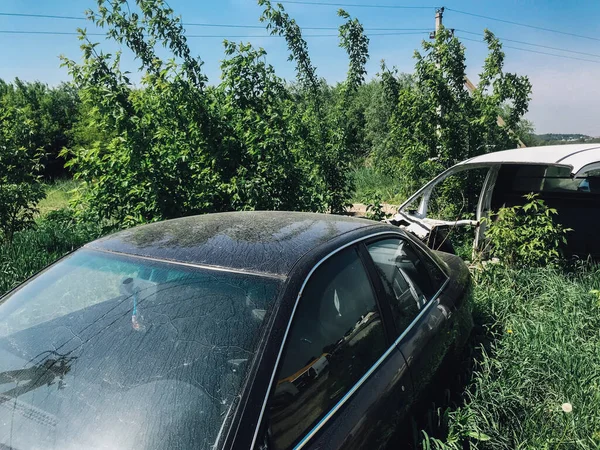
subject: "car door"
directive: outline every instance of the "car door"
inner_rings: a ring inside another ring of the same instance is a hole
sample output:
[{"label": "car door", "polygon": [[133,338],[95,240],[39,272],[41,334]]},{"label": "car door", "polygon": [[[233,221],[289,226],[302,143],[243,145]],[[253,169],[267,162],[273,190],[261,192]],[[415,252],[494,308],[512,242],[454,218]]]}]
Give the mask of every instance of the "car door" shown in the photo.
[{"label": "car door", "polygon": [[276,382],[267,406],[267,436],[262,440],[262,448],[279,450],[288,448],[343,449],[383,448],[394,433],[397,424],[408,410],[412,386],[405,359],[387,334],[387,326],[363,260],[355,245],[334,254],[315,269],[302,290],[275,378]]},{"label": "car door", "polygon": [[422,391],[439,367],[454,339],[453,331],[450,320],[452,313],[451,307],[439,301],[439,296],[448,279],[446,275],[435,262],[417,245],[407,238],[399,236],[379,239],[367,243],[367,249],[375,265],[391,308],[398,348],[403,354],[409,364],[415,395]]}]

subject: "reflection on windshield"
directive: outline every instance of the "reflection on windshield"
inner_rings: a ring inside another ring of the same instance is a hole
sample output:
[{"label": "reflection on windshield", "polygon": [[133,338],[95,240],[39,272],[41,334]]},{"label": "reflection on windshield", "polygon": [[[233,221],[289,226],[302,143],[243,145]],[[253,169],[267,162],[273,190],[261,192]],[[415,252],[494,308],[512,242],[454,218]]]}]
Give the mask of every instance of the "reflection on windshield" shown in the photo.
[{"label": "reflection on windshield", "polygon": [[58,389],[65,388],[64,377],[70,370],[70,362],[77,358],[61,356],[55,359],[51,358],[45,359],[41,365],[33,366],[25,369],[4,371],[0,373],[0,385],[11,383],[16,385],[16,387],[0,393],[0,404],[15,398],[44,385],[50,386],[56,383],[56,379],[58,379]]},{"label": "reflection on windshield", "polygon": [[0,447],[59,449],[118,449],[211,448],[239,392],[253,357],[267,311],[276,294],[279,283],[269,278],[186,268],[81,249],[8,297],[0,306]]}]

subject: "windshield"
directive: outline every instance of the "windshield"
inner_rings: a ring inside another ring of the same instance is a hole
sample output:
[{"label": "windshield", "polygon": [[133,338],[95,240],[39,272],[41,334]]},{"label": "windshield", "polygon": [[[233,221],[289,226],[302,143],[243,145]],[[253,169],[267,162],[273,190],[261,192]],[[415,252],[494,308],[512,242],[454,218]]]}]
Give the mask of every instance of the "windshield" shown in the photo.
[{"label": "windshield", "polygon": [[25,449],[201,449],[212,448],[241,389],[257,347],[266,313],[276,296],[280,282],[268,277],[194,268],[89,250],[79,250],[6,297],[0,305],[0,448]]}]

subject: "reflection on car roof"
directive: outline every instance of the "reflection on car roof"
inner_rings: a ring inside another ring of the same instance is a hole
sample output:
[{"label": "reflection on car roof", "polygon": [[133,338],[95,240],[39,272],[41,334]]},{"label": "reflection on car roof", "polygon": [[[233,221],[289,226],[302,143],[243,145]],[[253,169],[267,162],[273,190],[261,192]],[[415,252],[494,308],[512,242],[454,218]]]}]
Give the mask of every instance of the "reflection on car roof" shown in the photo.
[{"label": "reflection on car roof", "polygon": [[119,232],[88,244],[87,248],[184,263],[285,276],[299,259],[308,252],[345,233],[362,228],[378,226],[378,222],[328,214],[284,212],[232,212],[189,217],[154,223]]},{"label": "reflection on car roof", "polygon": [[472,158],[458,164],[458,166],[466,166],[478,164],[492,164],[496,163],[505,164],[556,164],[571,168],[573,175],[586,166],[600,161],[600,144],[573,144],[571,145],[561,145],[521,148],[490,153]]}]

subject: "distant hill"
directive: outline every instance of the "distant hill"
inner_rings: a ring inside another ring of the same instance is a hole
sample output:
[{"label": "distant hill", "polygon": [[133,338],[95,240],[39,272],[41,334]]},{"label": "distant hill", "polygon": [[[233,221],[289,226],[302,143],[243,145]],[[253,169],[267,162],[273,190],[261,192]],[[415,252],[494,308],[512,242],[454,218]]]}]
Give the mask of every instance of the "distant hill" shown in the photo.
[{"label": "distant hill", "polygon": [[594,137],[582,134],[563,134],[549,133],[547,134],[539,134],[533,135],[537,145],[556,145],[578,143],[600,143],[600,137]]}]

